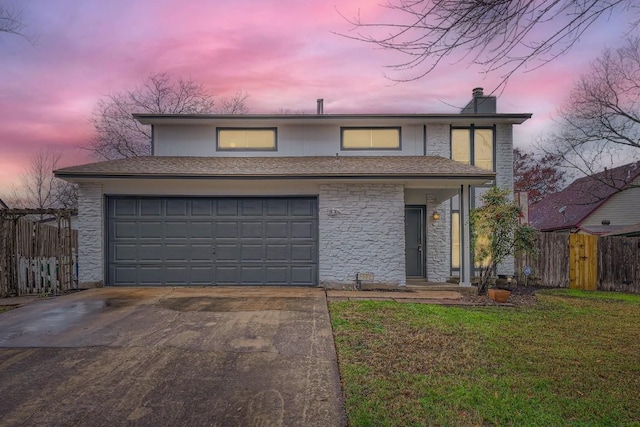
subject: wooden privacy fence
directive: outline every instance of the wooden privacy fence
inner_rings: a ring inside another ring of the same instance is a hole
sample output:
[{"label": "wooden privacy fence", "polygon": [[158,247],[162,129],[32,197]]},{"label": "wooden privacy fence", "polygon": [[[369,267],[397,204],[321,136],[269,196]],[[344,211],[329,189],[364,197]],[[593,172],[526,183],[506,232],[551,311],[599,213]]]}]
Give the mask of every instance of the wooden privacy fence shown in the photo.
[{"label": "wooden privacy fence", "polygon": [[[77,288],[77,252],[78,244],[77,231],[71,228],[71,210],[39,210],[31,209],[15,210],[0,210],[0,296],[35,294],[54,294]],[[32,220],[33,217],[54,216],[57,220],[51,226]]]},{"label": "wooden privacy fence", "polygon": [[[607,290],[640,293],[640,237],[607,237],[562,233],[539,233],[537,239],[537,254],[516,258],[516,272],[519,283],[529,283],[547,287],[583,289],[588,290]],[[528,265],[533,273],[526,278],[523,273]]]}]

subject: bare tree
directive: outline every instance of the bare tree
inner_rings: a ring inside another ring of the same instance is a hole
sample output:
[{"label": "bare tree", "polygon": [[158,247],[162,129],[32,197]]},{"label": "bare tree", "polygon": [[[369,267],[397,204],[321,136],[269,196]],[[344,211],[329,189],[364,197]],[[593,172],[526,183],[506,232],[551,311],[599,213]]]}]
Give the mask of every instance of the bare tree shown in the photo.
[{"label": "bare tree", "polygon": [[246,102],[249,96],[246,92],[239,91],[230,98],[226,98],[221,101],[221,106],[220,113],[227,114],[245,114],[248,112],[248,108]]},{"label": "bare tree", "polygon": [[183,114],[206,114],[216,112],[234,114],[244,113],[248,110],[246,106],[247,94],[240,92],[228,100],[222,100],[220,109],[216,109],[214,96],[209,93],[203,85],[190,80],[181,79],[174,81],[165,73],[150,74],[143,85],[133,90],[110,94],[99,101],[94,110],[90,120],[95,130],[94,137],[88,146],[84,147],[90,151],[95,158],[106,160],[128,157],[146,156],[151,154],[151,127],[140,123],[132,117],[132,113]]},{"label": "bare tree", "polygon": [[561,159],[552,154],[539,155],[533,152],[529,153],[523,151],[515,147],[514,152],[514,191],[528,192],[528,203],[532,204],[537,202],[547,195],[561,190],[565,183],[565,172],[561,166]]},{"label": "bare tree", "polygon": [[22,35],[21,31],[23,30],[23,24],[19,13],[13,12],[4,7],[0,4],[0,32],[3,32],[16,35]]},{"label": "bare tree", "polygon": [[11,200],[12,207],[19,208],[33,208],[37,209],[60,208],[76,208],[78,199],[77,187],[73,184],[54,177],[53,171],[57,168],[62,157],[62,152],[49,149],[41,149],[33,154],[27,169],[21,178],[17,186],[13,188]]},{"label": "bare tree", "polygon": [[559,111],[557,129],[541,142],[545,151],[561,158],[564,164],[580,174],[592,176],[603,169],[640,159],[640,38],[628,39],[623,47],[616,49],[605,49],[599,58],[592,63],[588,72],[578,79],[568,99]]},{"label": "bare tree", "polygon": [[[615,11],[630,11],[638,16],[638,7],[635,0],[487,0],[389,0],[385,6],[394,19],[384,23],[364,22],[359,16],[345,19],[354,26],[355,33],[344,36],[400,52],[408,57],[406,61],[390,66],[398,71],[413,71],[412,77],[403,80],[417,80],[427,75],[447,59],[457,62],[462,60],[481,66],[485,72],[498,71],[502,73],[503,85],[514,72],[526,68],[536,68],[567,52],[591,25]],[[631,26],[637,27],[637,19]]]}]

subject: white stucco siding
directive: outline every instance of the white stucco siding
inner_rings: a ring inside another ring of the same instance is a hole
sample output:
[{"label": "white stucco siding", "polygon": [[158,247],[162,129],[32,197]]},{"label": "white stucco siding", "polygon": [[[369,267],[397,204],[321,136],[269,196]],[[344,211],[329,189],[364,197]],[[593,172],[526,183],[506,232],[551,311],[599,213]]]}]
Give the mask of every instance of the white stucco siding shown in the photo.
[{"label": "white stucco siding", "polygon": [[79,281],[80,287],[89,287],[102,286],[104,275],[104,256],[103,247],[104,238],[103,234],[104,226],[103,217],[104,219],[103,196],[102,185],[99,183],[80,183],[79,188],[78,213],[79,249],[78,253]]},{"label": "white stucco siding", "polygon": [[[197,156],[246,157],[301,156],[335,156],[337,152],[340,156],[424,155],[423,130],[423,125],[407,125],[401,126],[401,150],[341,150],[341,126],[333,124],[321,124],[309,125],[302,124],[298,125],[277,125],[277,151],[216,151],[216,144],[217,133],[215,125],[154,125],[154,155],[161,156]],[[347,123],[343,126],[363,126],[354,122],[353,124]],[[264,125],[264,127],[274,127],[273,123]],[[233,127],[239,127],[236,123]],[[251,127],[261,127],[255,125]]]},{"label": "white stucco siding", "polygon": [[[581,226],[601,226],[603,220],[609,220],[611,226],[619,226],[636,224],[640,222],[640,188],[631,188],[616,194],[611,197],[582,222]],[[640,180],[637,180],[633,185],[640,186]]]},{"label": "white stucco siding", "polygon": [[354,286],[356,272],[369,272],[374,273],[376,283],[402,285],[406,284],[404,230],[404,190],[402,185],[328,184],[321,184],[319,190],[319,277],[321,285],[331,287]]}]

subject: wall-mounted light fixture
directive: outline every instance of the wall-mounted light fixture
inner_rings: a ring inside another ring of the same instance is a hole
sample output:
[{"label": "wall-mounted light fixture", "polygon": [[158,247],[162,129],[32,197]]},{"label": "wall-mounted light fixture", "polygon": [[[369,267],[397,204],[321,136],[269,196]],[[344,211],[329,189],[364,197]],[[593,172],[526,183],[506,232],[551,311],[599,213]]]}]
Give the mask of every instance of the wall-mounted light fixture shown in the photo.
[{"label": "wall-mounted light fixture", "polygon": [[432,215],[432,219],[435,221],[437,221],[441,219],[441,216],[439,212],[435,211],[434,211]]}]

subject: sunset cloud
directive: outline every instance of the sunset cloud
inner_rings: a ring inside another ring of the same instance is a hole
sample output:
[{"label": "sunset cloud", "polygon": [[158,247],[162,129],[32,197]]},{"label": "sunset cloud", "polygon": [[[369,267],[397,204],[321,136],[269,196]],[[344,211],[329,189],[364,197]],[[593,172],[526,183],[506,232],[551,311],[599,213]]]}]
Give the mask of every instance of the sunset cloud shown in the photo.
[{"label": "sunset cloud", "polygon": [[[221,98],[239,91],[248,92],[250,111],[271,113],[286,108],[295,111],[314,112],[316,98],[324,98],[326,113],[365,112],[454,112],[468,101],[473,87],[483,86],[489,90],[498,84],[499,76],[486,77],[477,70],[460,64],[447,64],[439,71],[420,80],[396,84],[384,76],[402,77],[385,67],[403,60],[396,52],[380,50],[335,34],[348,34],[352,29],[340,14],[350,18],[359,15],[369,22],[383,21],[390,11],[369,0],[347,0],[334,3],[323,0],[236,0],[232,2],[213,1],[141,0],[80,1],[72,0],[18,0],[29,39],[10,35],[0,35],[0,196],[5,194],[33,153],[42,147],[51,146],[65,150],[65,163],[88,162],[87,152],[76,148],[90,141],[92,130],[89,119],[96,102],[107,94],[136,88],[150,73],[166,72],[175,77],[191,78]],[[532,112],[535,118],[515,131],[518,145],[529,145],[532,138],[549,127],[550,118],[569,91],[572,82],[604,45],[612,43],[625,28],[621,22],[596,28],[568,55],[538,71],[516,76],[499,97],[500,112]]]}]

